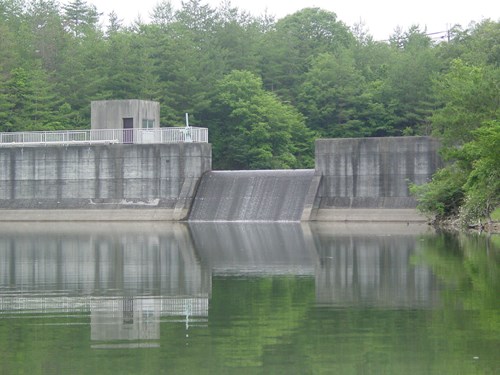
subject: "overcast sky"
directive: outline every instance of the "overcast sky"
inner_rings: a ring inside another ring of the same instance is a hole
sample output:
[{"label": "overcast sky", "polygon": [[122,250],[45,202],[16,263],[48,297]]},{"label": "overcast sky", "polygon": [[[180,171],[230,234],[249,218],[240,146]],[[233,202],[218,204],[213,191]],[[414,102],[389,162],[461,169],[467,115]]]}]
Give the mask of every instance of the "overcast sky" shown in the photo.
[{"label": "overcast sky", "polygon": [[[353,25],[362,21],[371,34],[378,40],[387,39],[398,26],[406,29],[414,23],[426,28],[428,32],[437,32],[446,30],[455,24],[466,26],[472,21],[480,21],[486,18],[490,18],[496,21],[500,20],[500,1],[496,0],[415,0],[411,1],[393,0],[345,0],[341,1],[323,0],[273,0],[232,0],[231,4],[241,10],[245,10],[255,15],[260,15],[266,12],[279,18],[296,11],[308,7],[316,7],[335,12],[340,20],[349,26]],[[130,1],[124,0],[87,0],[88,3],[94,4],[98,10],[106,15],[114,10],[126,25],[131,23],[140,15],[143,21],[148,22],[151,11],[159,1],[155,0]],[[217,8],[222,0],[201,0]],[[175,10],[180,8],[181,0],[171,0]],[[66,4],[68,0],[60,1]]]}]

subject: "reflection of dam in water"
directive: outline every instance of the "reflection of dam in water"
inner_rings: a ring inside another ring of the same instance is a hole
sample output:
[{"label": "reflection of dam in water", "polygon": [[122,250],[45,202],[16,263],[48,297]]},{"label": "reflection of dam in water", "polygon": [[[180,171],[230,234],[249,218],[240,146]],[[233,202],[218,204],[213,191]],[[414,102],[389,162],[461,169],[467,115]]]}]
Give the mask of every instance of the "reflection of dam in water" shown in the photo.
[{"label": "reflection of dam in water", "polygon": [[317,258],[317,254],[310,238],[303,233],[309,227],[296,223],[206,223],[193,223],[189,225],[194,245],[203,265],[209,269],[211,274],[225,275],[238,274],[293,275],[313,275]]},{"label": "reflection of dam in water", "polygon": [[[208,297],[159,297],[155,296],[147,297],[106,297],[84,296],[63,296],[59,295],[47,296],[16,296],[7,294],[0,297],[0,315],[29,314],[55,313],[60,314],[90,313],[91,341],[107,341],[107,344],[97,344],[92,346],[96,348],[111,349],[109,348],[157,347],[158,343],[152,342],[144,344],[143,340],[160,340],[160,322],[164,320],[174,323],[182,322],[187,330],[193,326],[201,326],[206,327],[208,315]],[[111,344],[110,341],[124,341],[136,341],[132,344]]]},{"label": "reflection of dam in water", "polygon": [[187,327],[196,325],[207,326],[208,306],[211,281],[210,276],[201,266],[190,240],[187,228],[183,225],[168,226],[168,230],[160,230],[146,226],[100,225],[90,225],[92,230],[81,230],[76,226],[60,226],[61,231],[55,230],[46,225],[35,225],[29,230],[13,228],[0,230],[0,314],[23,314],[30,315],[43,313],[70,314],[90,314],[90,324],[92,347],[97,349],[152,347],[159,346],[161,321],[180,322]]},{"label": "reflection of dam in water", "polygon": [[357,303],[382,308],[433,307],[437,302],[438,284],[427,268],[412,266],[411,259],[419,247],[418,233],[409,233],[406,225],[402,233],[380,225],[371,234],[365,224],[360,231],[354,232],[330,225],[262,223],[243,224],[233,223],[193,223],[188,225],[170,224],[151,228],[144,224],[140,226],[91,226],[84,231],[73,225],[52,229],[46,225],[31,225],[30,230],[1,227],[0,232],[0,311],[36,311],[91,311],[96,322],[111,316],[126,325],[127,317],[145,317],[180,316],[208,316],[212,275],[244,275],[251,276],[296,275],[315,278],[316,303],[339,306]]},{"label": "reflection of dam in water", "polygon": [[361,225],[357,231],[343,229],[340,224],[334,231],[330,226],[320,225],[314,226],[313,230],[319,257],[319,265],[315,273],[316,283],[316,303],[339,306],[357,304],[387,308],[396,308],[407,307],[418,308],[435,306],[438,301],[438,286],[429,268],[421,266],[412,266],[412,257],[417,253],[418,238],[414,233],[391,229],[381,233],[379,230],[371,231],[369,225]]},{"label": "reflection of dam in water", "polygon": [[149,294],[167,296],[208,296],[210,287],[209,276],[202,270],[185,226],[181,225],[168,226],[168,230],[151,230],[146,226],[113,226],[99,225],[91,227],[96,231],[82,231],[75,224],[70,231],[60,232],[44,224],[33,231],[19,232],[15,231],[0,233],[0,285],[9,289],[14,288],[25,293],[47,291],[63,291],[73,295],[107,295],[110,290],[116,290],[119,295],[138,295]]}]

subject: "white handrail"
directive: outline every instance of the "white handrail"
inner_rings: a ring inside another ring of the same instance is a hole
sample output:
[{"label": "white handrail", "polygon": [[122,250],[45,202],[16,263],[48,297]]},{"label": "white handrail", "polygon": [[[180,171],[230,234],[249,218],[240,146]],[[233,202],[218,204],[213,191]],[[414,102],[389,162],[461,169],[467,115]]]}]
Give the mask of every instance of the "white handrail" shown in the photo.
[{"label": "white handrail", "polygon": [[196,127],[166,127],[164,128],[142,129],[104,129],[82,130],[50,131],[18,132],[8,132],[0,133],[0,147],[13,146],[31,146],[53,144],[99,144],[108,143],[131,144],[149,144],[194,142],[199,143],[208,143],[208,129]]}]

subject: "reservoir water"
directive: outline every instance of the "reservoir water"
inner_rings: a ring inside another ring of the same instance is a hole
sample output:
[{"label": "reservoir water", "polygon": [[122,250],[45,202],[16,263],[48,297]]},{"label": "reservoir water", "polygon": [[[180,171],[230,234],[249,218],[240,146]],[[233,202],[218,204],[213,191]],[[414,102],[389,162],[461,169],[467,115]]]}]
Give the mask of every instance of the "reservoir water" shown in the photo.
[{"label": "reservoir water", "polygon": [[346,225],[326,223],[217,223],[195,222],[183,224],[131,223],[127,224],[77,223],[73,224],[25,223],[0,223],[0,374],[383,374],[500,374],[500,238],[493,236],[437,233],[422,225]]}]

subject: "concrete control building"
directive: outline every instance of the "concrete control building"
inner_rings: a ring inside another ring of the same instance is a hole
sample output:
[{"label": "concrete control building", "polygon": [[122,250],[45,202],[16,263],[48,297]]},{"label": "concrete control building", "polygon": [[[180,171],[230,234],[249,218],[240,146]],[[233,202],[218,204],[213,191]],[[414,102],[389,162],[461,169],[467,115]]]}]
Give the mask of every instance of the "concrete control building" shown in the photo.
[{"label": "concrete control building", "polygon": [[91,101],[91,130],[104,129],[151,129],[160,127],[160,103],[153,101],[131,99],[133,100],[117,100]]}]

